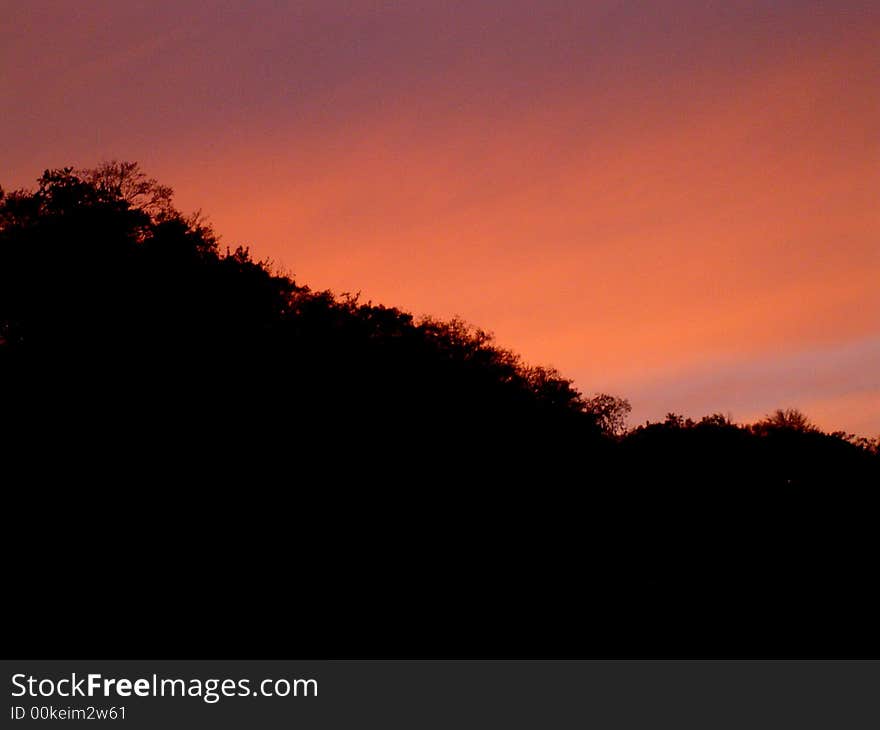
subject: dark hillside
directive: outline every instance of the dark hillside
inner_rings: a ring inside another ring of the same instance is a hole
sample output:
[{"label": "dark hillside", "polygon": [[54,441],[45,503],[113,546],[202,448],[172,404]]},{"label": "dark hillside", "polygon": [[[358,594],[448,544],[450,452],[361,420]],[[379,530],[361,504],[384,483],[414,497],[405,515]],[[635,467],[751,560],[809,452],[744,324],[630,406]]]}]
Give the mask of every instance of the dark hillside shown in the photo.
[{"label": "dark hillside", "polygon": [[126,162],[86,171],[47,170],[35,190],[0,193],[0,375],[3,385],[2,458],[11,501],[6,553],[22,647],[44,646],[47,654],[198,655],[679,655],[880,653],[872,628],[879,474],[877,443],[818,431],[796,412],[780,412],[758,424],[739,426],[715,415],[696,423],[677,417],[624,432],[628,402],[602,394],[589,399],[553,369],[528,366],[481,330],[309,289],[238,249],[224,251],[210,227],[173,209],[171,192]]}]

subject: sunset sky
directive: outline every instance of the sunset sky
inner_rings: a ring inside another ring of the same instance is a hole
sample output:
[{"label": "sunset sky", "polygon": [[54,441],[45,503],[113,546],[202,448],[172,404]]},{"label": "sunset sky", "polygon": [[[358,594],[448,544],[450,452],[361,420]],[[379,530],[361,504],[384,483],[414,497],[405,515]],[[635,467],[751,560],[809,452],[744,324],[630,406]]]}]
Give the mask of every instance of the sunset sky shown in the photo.
[{"label": "sunset sky", "polygon": [[31,185],[46,167],[90,166],[107,159],[138,160],[149,174],[174,187],[179,208],[204,210],[228,245],[244,243],[313,288],[362,293],[362,298],[442,317],[457,315],[490,331],[531,363],[554,365],[585,393],[610,392],[631,399],[633,424],[674,411],[695,417],[718,410],[746,422],[779,407],[798,407],[824,428],[880,435],[880,3],[875,0],[655,0],[648,2],[534,0],[278,1],[0,0],[0,184],[7,189]]}]

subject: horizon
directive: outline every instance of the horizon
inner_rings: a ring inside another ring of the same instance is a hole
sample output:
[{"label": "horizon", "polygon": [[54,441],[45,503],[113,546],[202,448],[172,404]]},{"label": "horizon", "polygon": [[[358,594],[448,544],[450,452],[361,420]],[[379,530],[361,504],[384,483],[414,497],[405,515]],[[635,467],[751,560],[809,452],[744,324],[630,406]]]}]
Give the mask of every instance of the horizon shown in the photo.
[{"label": "horizon", "polygon": [[516,1],[500,11],[490,3],[390,5],[303,3],[289,9],[264,0],[216,13],[193,2],[74,6],[40,1],[10,10],[0,32],[16,34],[0,46],[1,65],[15,70],[0,80],[0,93],[11,102],[0,128],[9,145],[0,183],[4,188],[31,187],[44,168],[94,165],[105,159],[136,160],[149,175],[174,188],[178,208],[205,211],[225,245],[245,244],[315,290],[360,291],[363,299],[444,318],[456,315],[495,334],[499,343],[532,363],[556,367],[584,393],[611,392],[632,402],[631,427],[675,412],[695,419],[718,411],[749,423],[779,408],[798,408],[821,428],[873,437],[880,433],[880,214],[875,203],[880,174],[880,42],[880,7],[867,2],[701,3],[679,0],[663,8],[603,2],[581,7],[554,0],[540,5]]}]

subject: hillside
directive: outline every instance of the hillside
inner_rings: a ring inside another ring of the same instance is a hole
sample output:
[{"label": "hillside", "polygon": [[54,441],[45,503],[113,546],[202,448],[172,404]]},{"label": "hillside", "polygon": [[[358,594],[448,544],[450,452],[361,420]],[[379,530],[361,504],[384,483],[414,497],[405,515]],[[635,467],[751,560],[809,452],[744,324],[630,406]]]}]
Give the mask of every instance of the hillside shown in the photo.
[{"label": "hillside", "polygon": [[[430,653],[642,654],[863,651],[880,646],[862,636],[872,595],[880,460],[877,442],[816,430],[800,412],[782,410],[753,425],[737,425],[716,414],[695,422],[670,414],[665,421],[625,430],[626,400],[604,394],[586,397],[558,371],[526,364],[480,329],[313,289],[252,258],[246,248],[224,249],[208,224],[174,209],[171,191],[128,163],[110,163],[91,170],[47,170],[34,189],[0,193],[0,376],[4,385],[3,454],[20,529],[8,539],[32,552],[9,578],[22,588],[17,616],[49,642],[75,640],[52,623],[57,592],[73,622],[105,639],[133,616],[144,626],[143,646],[213,647],[162,615],[162,606],[211,615],[206,631],[227,647],[306,647],[307,653],[376,651]],[[109,593],[128,613],[106,617],[100,595]],[[104,588],[80,601],[85,584]],[[74,563],[49,558],[72,551]],[[304,621],[317,633],[300,635]],[[27,568],[42,563],[39,579]]]}]

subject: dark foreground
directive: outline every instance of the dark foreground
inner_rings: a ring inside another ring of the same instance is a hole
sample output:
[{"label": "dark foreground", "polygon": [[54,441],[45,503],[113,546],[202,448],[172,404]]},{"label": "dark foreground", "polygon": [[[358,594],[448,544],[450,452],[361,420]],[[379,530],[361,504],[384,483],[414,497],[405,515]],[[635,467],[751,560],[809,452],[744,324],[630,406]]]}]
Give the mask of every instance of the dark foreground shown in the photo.
[{"label": "dark foreground", "polygon": [[585,399],[554,370],[527,367],[480,331],[309,290],[251,260],[245,251],[222,254],[211,231],[173,211],[166,191],[131,168],[111,167],[90,174],[59,171],[41,177],[39,189],[0,196],[0,362],[4,512],[5,654],[21,657],[376,657],[879,656],[876,579],[879,460],[875,444],[816,430],[799,414],[787,411],[745,428],[716,415],[694,423],[675,417],[622,435],[615,425],[622,401]]}]

